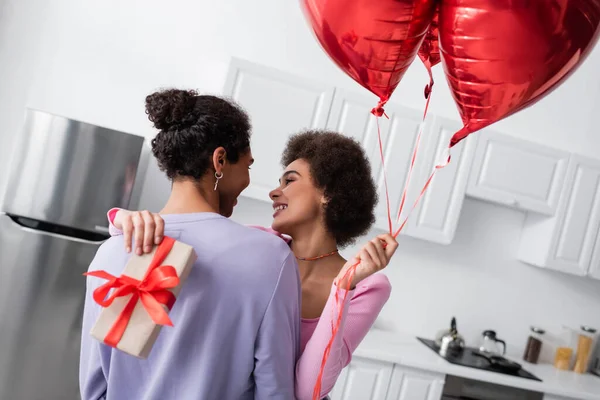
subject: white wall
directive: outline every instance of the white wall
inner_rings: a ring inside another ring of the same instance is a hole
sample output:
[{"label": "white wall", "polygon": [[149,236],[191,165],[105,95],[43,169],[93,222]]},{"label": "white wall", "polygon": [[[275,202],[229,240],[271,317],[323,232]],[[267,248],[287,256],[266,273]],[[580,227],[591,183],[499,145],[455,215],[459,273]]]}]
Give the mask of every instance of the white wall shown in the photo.
[{"label": "white wall", "polygon": [[[5,0],[5,7],[0,17],[0,189],[4,187],[11,146],[21,124],[24,106],[29,106],[80,120],[151,137],[153,133],[143,111],[144,97],[154,89],[166,86],[193,87],[205,92],[219,93],[222,89],[230,57],[235,56],[309,77],[325,80],[337,86],[360,90],[357,84],[338,70],[322,51],[304,21],[297,1],[263,0],[259,4],[242,0],[171,0],[145,0],[86,2],[74,0]],[[402,239],[400,252],[388,269],[395,290],[381,317],[382,327],[430,336],[447,325],[452,314],[457,316],[460,330],[472,341],[482,329],[494,328],[513,345],[522,347],[530,323],[552,328],[564,324],[587,324],[600,327],[600,283],[540,270],[515,261],[515,250],[524,214],[473,201],[466,201],[454,245],[445,247],[409,239]],[[600,57],[600,47],[567,83],[537,105],[495,125],[494,129],[571,151],[598,157],[600,137],[595,119],[600,90]],[[394,101],[418,108],[423,106],[422,89],[428,78],[417,60],[394,95]],[[458,115],[445,83],[440,65],[436,72],[437,82],[430,112],[458,119]],[[235,217],[239,221],[269,224],[269,205],[245,199],[237,209]],[[169,188],[161,181],[161,190],[145,186],[142,205],[153,208]],[[147,175],[147,182],[157,180],[155,171]]]},{"label": "white wall", "polygon": [[6,170],[9,164],[11,149],[23,120],[24,110],[31,79],[35,69],[39,46],[44,9],[43,2],[34,2],[27,0],[3,0],[0,4],[0,195],[6,183]]}]

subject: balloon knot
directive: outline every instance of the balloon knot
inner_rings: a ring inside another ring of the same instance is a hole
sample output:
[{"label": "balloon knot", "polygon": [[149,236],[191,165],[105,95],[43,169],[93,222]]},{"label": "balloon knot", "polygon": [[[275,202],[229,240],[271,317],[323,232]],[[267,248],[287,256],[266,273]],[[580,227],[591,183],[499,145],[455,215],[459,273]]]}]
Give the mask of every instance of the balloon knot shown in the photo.
[{"label": "balloon knot", "polygon": [[385,116],[388,120],[389,118],[385,112],[384,108],[383,107],[387,102],[387,98],[386,100],[380,99],[376,107],[371,110],[371,113],[377,117]]},{"label": "balloon knot", "polygon": [[424,95],[425,99],[428,99],[432,91],[432,84],[427,84],[424,89]]},{"label": "balloon knot", "polygon": [[378,117],[385,115],[385,111],[383,107],[382,106],[378,106],[374,108],[371,111],[372,114]]}]

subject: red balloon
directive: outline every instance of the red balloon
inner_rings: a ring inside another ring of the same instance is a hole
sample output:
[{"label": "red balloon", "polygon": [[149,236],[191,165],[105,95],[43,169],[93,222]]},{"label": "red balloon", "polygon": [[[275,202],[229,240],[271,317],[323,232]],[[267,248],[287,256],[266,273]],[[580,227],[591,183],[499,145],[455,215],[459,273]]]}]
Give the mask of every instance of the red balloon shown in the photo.
[{"label": "red balloon", "polygon": [[433,81],[432,68],[439,63],[440,63],[441,59],[439,47],[439,10],[437,6],[429,28],[426,34],[422,44],[418,51],[418,55],[425,66],[428,72],[430,79],[430,83],[425,88],[425,97],[428,98],[434,82]]},{"label": "red balloon", "polygon": [[302,8],[319,42],[327,53],[341,69],[360,84],[380,98],[378,111],[383,112],[382,107],[388,100],[415,57],[433,17],[436,0],[301,0]]},{"label": "red balloon", "polygon": [[429,28],[426,34],[422,44],[418,52],[418,56],[428,69],[440,63],[441,59],[439,47],[439,9],[436,7],[435,13]]},{"label": "red balloon", "polygon": [[439,12],[440,46],[444,70],[454,99],[459,109],[464,127],[452,137],[451,147],[472,133],[535,103],[557,87],[579,67],[598,40],[600,20],[600,0],[442,0]]}]

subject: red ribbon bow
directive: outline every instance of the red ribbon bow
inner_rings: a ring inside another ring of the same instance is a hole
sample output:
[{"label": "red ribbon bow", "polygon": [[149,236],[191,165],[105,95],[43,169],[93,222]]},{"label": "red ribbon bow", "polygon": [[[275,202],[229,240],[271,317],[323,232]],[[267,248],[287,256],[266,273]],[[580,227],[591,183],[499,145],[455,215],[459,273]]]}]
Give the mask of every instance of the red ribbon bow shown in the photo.
[{"label": "red ribbon bow", "polygon": [[[171,309],[176,299],[172,292],[167,289],[172,289],[179,285],[180,280],[174,267],[167,265],[160,265],[164,260],[171,250],[175,242],[173,238],[165,236],[158,248],[142,280],[138,280],[125,275],[117,277],[103,270],[93,271],[83,274],[87,276],[94,276],[109,281],[93,291],[93,297],[96,303],[103,307],[109,307],[116,298],[131,295],[131,297],[104,339],[104,343],[112,347],[116,347],[125,331],[138,300],[140,300],[145,309],[155,324],[173,326],[167,312],[164,308]],[[108,297],[108,293],[113,289],[113,293]]]}]

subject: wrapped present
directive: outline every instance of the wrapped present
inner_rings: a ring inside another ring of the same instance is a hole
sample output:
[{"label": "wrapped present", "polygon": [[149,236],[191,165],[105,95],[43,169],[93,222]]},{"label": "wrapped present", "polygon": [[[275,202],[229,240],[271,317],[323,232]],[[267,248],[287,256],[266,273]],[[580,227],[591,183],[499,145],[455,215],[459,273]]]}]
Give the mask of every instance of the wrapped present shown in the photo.
[{"label": "wrapped present", "polygon": [[84,274],[108,280],[93,292],[93,298],[103,309],[91,331],[92,336],[103,343],[139,358],[147,358],[158,336],[163,325],[173,326],[168,314],[197,257],[192,247],[166,236],[160,245],[154,247],[152,252],[141,256],[133,255],[125,267],[122,274],[117,277],[105,271],[92,271]]}]

